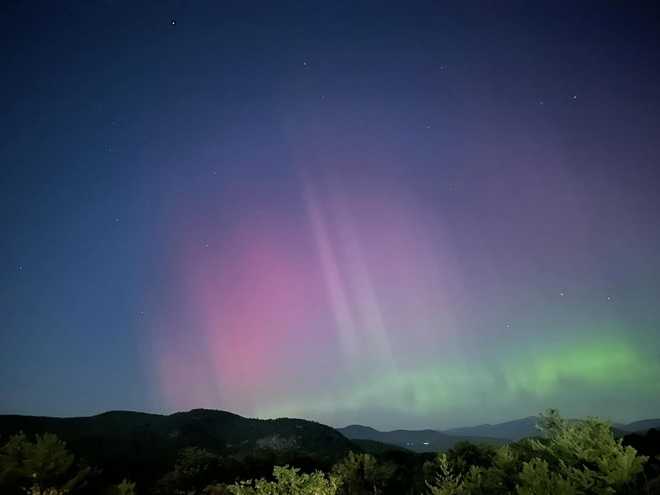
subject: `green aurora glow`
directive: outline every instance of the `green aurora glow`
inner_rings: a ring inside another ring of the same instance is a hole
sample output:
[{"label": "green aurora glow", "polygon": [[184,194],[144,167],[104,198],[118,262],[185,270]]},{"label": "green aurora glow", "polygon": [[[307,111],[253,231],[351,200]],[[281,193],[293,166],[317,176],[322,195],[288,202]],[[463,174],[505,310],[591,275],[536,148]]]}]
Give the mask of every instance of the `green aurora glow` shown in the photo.
[{"label": "green aurora glow", "polygon": [[[654,360],[649,348],[634,343],[623,334],[583,338],[578,342],[565,341],[561,343],[548,344],[535,351],[521,347],[495,353],[477,362],[456,357],[422,365],[413,369],[391,370],[362,381],[336,394],[312,395],[299,402],[279,404],[259,412],[266,416],[291,416],[304,415],[323,419],[331,412],[336,413],[334,417],[348,421],[359,411],[383,409],[393,410],[402,417],[416,417],[429,425],[443,428],[480,422],[489,418],[507,420],[522,409],[533,415],[549,407],[558,407],[575,416],[589,415],[593,409],[579,400],[581,396],[598,397],[608,408],[604,415],[609,417],[627,409],[620,402],[639,397],[657,397],[660,393],[660,362]],[[461,423],[447,424],[442,420],[447,417],[464,419]],[[342,404],[342,410],[336,414],[338,404]],[[381,427],[396,427],[384,423]]]}]

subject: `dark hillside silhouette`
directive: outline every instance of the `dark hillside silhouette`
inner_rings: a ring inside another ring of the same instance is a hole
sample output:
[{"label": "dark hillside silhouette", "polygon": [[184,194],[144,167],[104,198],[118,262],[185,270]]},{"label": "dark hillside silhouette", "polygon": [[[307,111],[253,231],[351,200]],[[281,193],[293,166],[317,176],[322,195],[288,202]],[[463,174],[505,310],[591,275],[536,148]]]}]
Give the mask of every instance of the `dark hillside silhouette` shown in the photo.
[{"label": "dark hillside silhouette", "polygon": [[455,495],[478,494],[500,495],[581,494],[585,495],[655,493],[660,477],[660,433],[655,429],[620,437],[609,423],[595,418],[565,420],[553,409],[539,416],[535,437],[514,442],[484,437],[461,437],[431,430],[399,430],[383,432],[356,424],[343,430],[352,435],[385,437],[394,442],[410,442],[430,452],[416,452],[397,445],[369,439],[349,440],[331,427],[299,419],[262,420],[245,418],[228,412],[198,409],[183,413],[164,415],[115,411],[84,418],[56,418],[21,416],[0,416],[0,494],[5,495],[134,495],[138,493],[157,495],[262,495],[275,493],[305,495],[391,495],[412,494]]},{"label": "dark hillside silhouette", "polygon": [[655,419],[650,419],[637,421],[626,424],[620,425],[619,424],[615,425],[617,429],[621,430],[625,432],[634,433],[644,433],[652,429],[660,430],[660,417]]},{"label": "dark hillside silhouette", "polygon": [[113,411],[90,417],[60,418],[11,415],[0,416],[0,443],[4,443],[8,437],[21,431],[30,436],[46,433],[53,433],[63,440],[74,453],[94,466],[103,466],[105,475],[120,480],[124,476],[143,482],[151,483],[167,471],[175,462],[180,451],[187,447],[198,447],[233,461],[239,475],[244,477],[269,475],[274,464],[293,464],[304,467],[327,468],[346,455],[351,449],[358,450],[351,442],[332,428],[321,424],[300,419],[259,420],[247,418],[224,411],[197,409],[191,411],[165,415],[120,411]]},{"label": "dark hillside silhouette", "polygon": [[338,431],[351,440],[369,440],[393,445],[416,452],[435,452],[449,449],[461,441],[469,441],[473,443],[483,443],[491,445],[499,445],[505,443],[507,440],[482,436],[455,435],[429,429],[425,430],[397,430],[384,432],[368,427],[360,425],[351,425],[344,428],[339,428]]},{"label": "dark hillside silhouette", "polygon": [[444,430],[445,433],[453,435],[480,436],[496,438],[514,441],[524,438],[538,435],[538,431],[536,427],[537,417],[528,417],[496,424],[485,424],[469,427],[463,427]]}]

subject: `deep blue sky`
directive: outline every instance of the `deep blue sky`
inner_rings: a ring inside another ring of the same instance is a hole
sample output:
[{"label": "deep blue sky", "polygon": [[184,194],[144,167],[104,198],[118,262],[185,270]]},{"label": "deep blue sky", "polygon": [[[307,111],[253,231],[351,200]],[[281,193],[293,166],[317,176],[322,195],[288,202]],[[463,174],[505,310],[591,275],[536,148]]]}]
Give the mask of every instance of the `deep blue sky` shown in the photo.
[{"label": "deep blue sky", "polygon": [[450,426],[524,416],[552,406],[572,415],[601,414],[623,421],[659,415],[660,255],[660,18],[656,2],[265,2],[12,2],[1,6],[0,209],[0,413],[83,415],[116,408],[166,412],[205,405],[252,415],[298,415],[336,424],[360,422],[378,426]]}]

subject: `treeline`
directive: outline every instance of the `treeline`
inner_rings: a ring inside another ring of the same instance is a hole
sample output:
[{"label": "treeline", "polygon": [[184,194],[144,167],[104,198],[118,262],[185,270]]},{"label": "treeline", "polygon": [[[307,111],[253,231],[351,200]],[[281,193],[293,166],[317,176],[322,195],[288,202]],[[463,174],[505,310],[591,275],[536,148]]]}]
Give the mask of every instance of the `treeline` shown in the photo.
[{"label": "treeline", "polygon": [[188,447],[180,451],[171,469],[153,482],[140,484],[128,479],[114,479],[100,466],[91,466],[68,450],[66,444],[53,434],[36,435],[33,439],[22,433],[11,437],[0,447],[0,493],[4,495],[136,495],[279,495],[289,494],[312,495],[393,495],[418,494],[443,495],[587,495],[660,493],[660,433],[653,429],[645,435],[630,435],[625,439],[616,438],[610,425],[598,419],[570,422],[562,419],[556,411],[549,411],[539,418],[540,437],[526,439],[500,447],[460,443],[447,452],[434,455],[415,454],[394,450],[373,455],[365,452],[351,452],[334,466],[321,470],[311,465],[275,466],[271,475],[245,480],[245,473],[262,472],[265,465],[253,466],[249,459],[226,458],[200,447]]}]

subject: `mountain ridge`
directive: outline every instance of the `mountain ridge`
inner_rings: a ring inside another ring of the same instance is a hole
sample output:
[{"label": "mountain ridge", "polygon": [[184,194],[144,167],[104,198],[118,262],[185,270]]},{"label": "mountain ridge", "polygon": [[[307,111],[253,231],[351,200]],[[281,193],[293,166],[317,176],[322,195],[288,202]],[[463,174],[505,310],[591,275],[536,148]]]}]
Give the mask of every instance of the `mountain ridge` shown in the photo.
[{"label": "mountain ridge", "polygon": [[402,429],[387,431],[381,431],[362,425],[350,425],[346,427],[336,429],[343,435],[351,440],[368,440],[392,445],[419,453],[434,452],[449,449],[459,442],[468,441],[475,443],[484,443],[496,445],[506,442],[498,438],[458,435],[451,435],[444,432],[429,429],[421,430],[408,430]]},{"label": "mountain ridge", "polygon": [[[225,411],[201,409],[167,415],[127,411],[110,411],[92,416],[67,418],[15,415],[0,415],[0,445],[11,435],[22,432],[30,436],[52,432],[63,440],[76,456],[95,466],[103,466],[110,475],[125,476],[151,484],[171,468],[182,450],[189,447],[205,449],[235,463],[247,462],[250,466],[257,466],[259,470],[246,474],[264,476],[269,475],[274,464],[309,465],[328,468],[354,450],[361,450],[330,426],[302,419],[284,418],[264,420],[244,417]],[[144,473],[149,473],[149,479],[144,479]]]},{"label": "mountain ridge", "polygon": [[[445,430],[422,429],[418,430],[399,429],[383,431],[361,424],[352,424],[337,430],[352,440],[369,440],[391,444],[418,452],[425,452],[449,449],[459,441],[469,441],[475,443],[499,444],[509,442],[517,441],[527,437],[539,436],[540,432],[536,426],[539,417],[530,416],[522,418],[493,424],[488,423],[472,426],[453,428]],[[660,428],[660,419],[646,419],[624,424],[612,424],[618,436],[628,433],[643,433],[652,428]]]},{"label": "mountain ridge", "polygon": [[[432,452],[448,449],[460,441],[469,441],[475,443],[501,444],[540,434],[536,426],[538,418],[533,416],[497,423],[485,423],[473,426],[459,427],[444,430],[426,429],[399,429],[384,431],[362,424],[353,424],[336,428],[311,420],[292,418],[259,419],[245,417],[229,411],[200,408],[166,414],[124,410],[112,410],[88,416],[60,417],[21,415],[0,415],[0,438],[12,432],[22,430],[28,433],[43,433],[49,429],[66,440],[71,439],[75,445],[80,436],[97,438],[109,430],[120,436],[130,433],[133,437],[147,434],[145,428],[158,437],[168,446],[180,448],[186,443],[237,456],[244,449],[269,450],[300,450],[316,454],[317,449],[308,442],[301,440],[301,430],[307,425],[316,425],[321,430],[332,437],[331,431],[337,432],[350,442],[343,445],[342,452],[350,451],[352,441],[365,440],[417,452]],[[660,428],[660,419],[644,419],[624,424],[618,423],[612,424],[619,434],[638,432],[642,433],[652,428]],[[335,437],[330,446],[339,445],[343,442]],[[327,445],[318,451],[327,450]],[[166,436],[163,429],[169,429]]]}]

